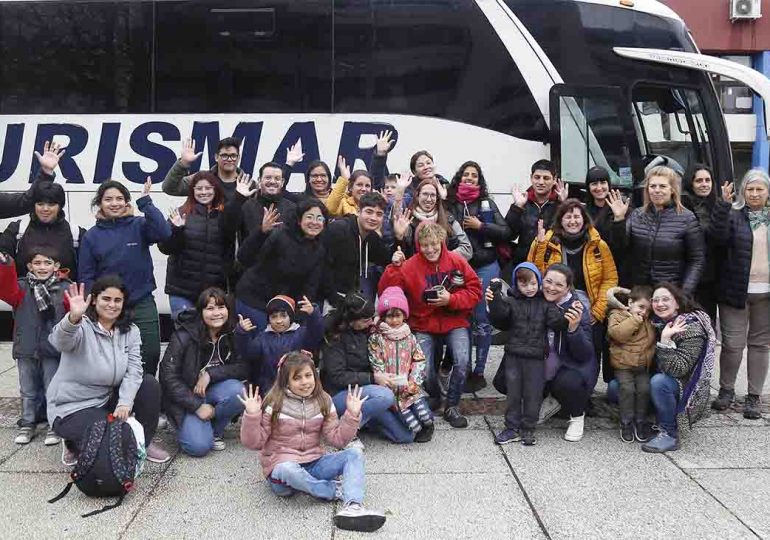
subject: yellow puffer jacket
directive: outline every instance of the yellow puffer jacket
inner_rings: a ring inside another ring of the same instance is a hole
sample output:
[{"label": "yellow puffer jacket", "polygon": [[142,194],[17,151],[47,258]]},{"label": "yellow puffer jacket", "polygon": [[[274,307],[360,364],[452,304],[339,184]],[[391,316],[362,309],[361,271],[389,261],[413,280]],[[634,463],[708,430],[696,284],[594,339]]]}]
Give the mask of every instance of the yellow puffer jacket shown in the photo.
[{"label": "yellow puffer jacket", "polygon": [[[589,239],[583,250],[583,274],[591,307],[591,313],[594,320],[601,321],[605,320],[607,305],[607,291],[618,284],[618,278],[616,266],[609,247],[601,238],[596,228],[590,227],[588,231]],[[527,260],[535,264],[543,274],[549,265],[563,262],[561,243],[558,238],[553,238],[553,230],[548,230],[544,242],[538,242],[536,238],[531,245]]]},{"label": "yellow puffer jacket", "polygon": [[347,193],[349,180],[340,176],[334,185],[328,198],[325,204],[329,214],[333,217],[341,217],[350,214],[358,215],[358,207],[352,196]]}]

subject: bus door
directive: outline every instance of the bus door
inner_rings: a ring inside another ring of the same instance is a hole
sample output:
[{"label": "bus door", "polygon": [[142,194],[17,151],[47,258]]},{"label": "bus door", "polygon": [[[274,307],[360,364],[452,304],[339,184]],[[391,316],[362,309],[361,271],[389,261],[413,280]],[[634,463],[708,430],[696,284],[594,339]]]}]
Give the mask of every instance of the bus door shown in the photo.
[{"label": "bus door", "polygon": [[569,183],[571,196],[579,195],[587,172],[593,166],[601,166],[609,171],[612,184],[628,192],[634,187],[634,178],[641,178],[642,170],[640,146],[626,99],[620,87],[606,86],[583,86],[564,84],[555,84],[550,91],[549,103],[551,123],[550,130],[552,160],[559,165],[562,178]]}]

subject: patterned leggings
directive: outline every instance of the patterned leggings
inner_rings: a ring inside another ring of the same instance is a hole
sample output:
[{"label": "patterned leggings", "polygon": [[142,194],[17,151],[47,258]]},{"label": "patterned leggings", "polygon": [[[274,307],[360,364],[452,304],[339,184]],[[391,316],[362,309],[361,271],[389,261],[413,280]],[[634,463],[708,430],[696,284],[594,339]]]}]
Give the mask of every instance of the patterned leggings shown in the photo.
[{"label": "patterned leggings", "polygon": [[412,432],[417,433],[422,430],[423,425],[431,425],[433,422],[433,415],[426,399],[425,398],[421,398],[415,402],[415,403],[401,411],[402,418]]}]

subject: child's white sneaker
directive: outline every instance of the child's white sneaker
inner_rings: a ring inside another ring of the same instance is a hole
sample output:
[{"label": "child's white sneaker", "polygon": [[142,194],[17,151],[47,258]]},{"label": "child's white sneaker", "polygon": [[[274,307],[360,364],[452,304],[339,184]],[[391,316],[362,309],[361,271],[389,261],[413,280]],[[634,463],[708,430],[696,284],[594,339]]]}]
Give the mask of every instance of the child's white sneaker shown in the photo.
[{"label": "child's white sneaker", "polygon": [[584,420],[585,416],[584,414],[578,417],[570,417],[569,424],[566,432],[564,436],[564,439],[571,442],[577,442],[581,440],[583,436],[584,432]]},{"label": "child's white sneaker", "polygon": [[29,444],[34,436],[34,427],[27,426],[23,426],[18,430],[17,435],[14,440],[15,443],[21,445]]},{"label": "child's white sneaker", "polygon": [[350,502],[343,507],[334,517],[334,522],[337,527],[341,529],[364,532],[372,532],[377,530],[382,527],[386,520],[384,513],[377,511],[367,509],[359,503],[354,502]]},{"label": "child's white sneaker", "polygon": [[53,430],[49,428],[46,433],[44,441],[44,446],[53,446],[59,444],[61,441],[61,437],[56,434]]}]

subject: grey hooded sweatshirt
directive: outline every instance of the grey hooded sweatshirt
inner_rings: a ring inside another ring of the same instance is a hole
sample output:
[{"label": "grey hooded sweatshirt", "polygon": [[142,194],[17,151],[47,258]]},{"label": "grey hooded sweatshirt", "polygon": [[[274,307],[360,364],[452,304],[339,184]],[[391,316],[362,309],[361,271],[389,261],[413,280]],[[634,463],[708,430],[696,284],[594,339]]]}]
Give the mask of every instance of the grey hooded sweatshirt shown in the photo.
[{"label": "grey hooded sweatshirt", "polygon": [[105,405],[115,388],[119,387],[118,405],[133,408],[134,400],[143,379],[143,370],[140,351],[141,339],[138,327],[132,323],[128,332],[123,333],[115,329],[111,335],[97,324],[84,316],[78,324],[72,324],[67,314],[53,328],[48,340],[61,355],[61,360],[57,371],[50,383],[47,393],[47,414],[50,426],[58,416],[62,418],[81,410]]}]

